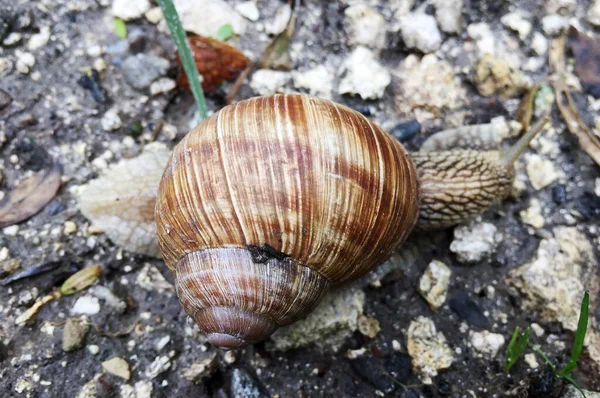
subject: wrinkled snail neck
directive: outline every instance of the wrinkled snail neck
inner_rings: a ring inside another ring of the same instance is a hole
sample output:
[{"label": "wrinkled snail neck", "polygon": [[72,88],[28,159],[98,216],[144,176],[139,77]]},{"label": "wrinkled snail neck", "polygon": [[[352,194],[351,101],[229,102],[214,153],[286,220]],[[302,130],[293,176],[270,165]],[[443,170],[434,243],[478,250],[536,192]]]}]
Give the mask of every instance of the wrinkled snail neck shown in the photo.
[{"label": "wrinkled snail neck", "polygon": [[504,152],[491,151],[457,150],[425,153],[417,152],[412,157],[415,163],[419,179],[421,201],[418,220],[416,228],[420,230],[441,229],[462,223],[474,218],[496,203],[506,198],[511,194],[514,177],[514,162],[522,154],[536,134],[540,132],[549,119],[547,116],[542,118],[534,125],[511,147]]}]

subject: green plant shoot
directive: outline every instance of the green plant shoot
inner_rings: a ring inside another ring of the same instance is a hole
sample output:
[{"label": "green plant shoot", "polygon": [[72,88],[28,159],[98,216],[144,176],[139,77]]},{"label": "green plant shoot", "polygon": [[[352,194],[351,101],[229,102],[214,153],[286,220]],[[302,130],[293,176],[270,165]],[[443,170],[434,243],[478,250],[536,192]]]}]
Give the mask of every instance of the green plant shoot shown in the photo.
[{"label": "green plant shoot", "polygon": [[587,290],[582,301],[578,324],[572,349],[570,360],[562,369],[557,372],[557,376],[564,377],[568,375],[576,368],[578,360],[582,352],[586,333],[588,324],[589,300],[589,293]]},{"label": "green plant shoot", "polygon": [[516,326],[511,339],[508,345],[507,350],[505,366],[505,371],[508,372],[515,363],[524,351],[529,341],[530,330],[529,326],[524,332],[523,334],[519,339],[519,328],[520,327]]},{"label": "green plant shoot", "polygon": [[114,20],[114,30],[117,35],[123,39],[127,37],[127,28],[126,23],[122,19],[115,17]]},{"label": "green plant shoot", "polygon": [[233,29],[231,25],[229,24],[224,24],[218,29],[217,34],[217,39],[221,41],[225,41],[229,39],[233,36]]}]

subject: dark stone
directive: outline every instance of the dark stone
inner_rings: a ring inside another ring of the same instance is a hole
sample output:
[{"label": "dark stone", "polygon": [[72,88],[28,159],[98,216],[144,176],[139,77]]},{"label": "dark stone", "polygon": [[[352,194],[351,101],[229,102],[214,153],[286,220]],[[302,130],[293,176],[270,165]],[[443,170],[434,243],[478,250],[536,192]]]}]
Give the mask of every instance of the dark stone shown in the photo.
[{"label": "dark stone", "polygon": [[528,392],[530,397],[549,397],[554,388],[555,377],[552,369],[548,364],[544,369],[541,374],[536,376],[531,379]]},{"label": "dark stone", "polygon": [[419,394],[413,390],[411,389],[410,389],[406,391],[400,396],[403,398],[420,398]]},{"label": "dark stone", "polygon": [[1,110],[8,106],[12,101],[13,100],[9,93],[1,89],[0,90],[0,110]]},{"label": "dark stone", "polygon": [[350,361],[350,365],[353,371],[362,379],[370,384],[377,389],[383,392],[388,393],[392,392],[396,386],[390,375],[386,374],[382,365],[376,358],[370,357],[361,357]]},{"label": "dark stone", "polygon": [[450,395],[452,392],[452,385],[448,382],[445,380],[440,378],[438,381],[437,385],[439,394],[445,396]]},{"label": "dark stone", "polygon": [[51,203],[47,205],[47,211],[48,215],[53,216],[60,213],[66,209],[66,208],[64,204],[58,201],[52,201]]},{"label": "dark stone", "polygon": [[411,139],[415,136],[421,132],[421,127],[420,123],[416,120],[411,120],[409,121],[401,122],[391,129],[390,134],[400,142],[405,142]]},{"label": "dark stone", "polygon": [[230,386],[231,392],[231,396],[238,397],[256,398],[267,397],[268,395],[264,393],[260,387],[257,382],[248,372],[243,369],[236,368],[233,372]]},{"label": "dark stone", "polygon": [[100,77],[99,73],[96,69],[92,69],[91,74],[84,74],[79,78],[78,83],[80,86],[89,91],[96,102],[101,103],[106,103],[106,97],[103,89],[100,83]]},{"label": "dark stone", "polygon": [[581,196],[576,201],[575,207],[582,215],[585,219],[589,219],[600,216],[600,197],[597,196],[591,193],[586,192]]},{"label": "dark stone", "polygon": [[466,293],[459,293],[452,298],[449,302],[450,309],[456,313],[461,318],[471,325],[481,328],[487,328],[489,325],[489,321],[484,315],[481,309],[474,301],[470,299]]},{"label": "dark stone", "polygon": [[567,193],[566,186],[563,184],[559,184],[555,186],[554,186],[552,190],[552,197],[553,201],[557,204],[562,204],[566,203],[568,199],[567,197]]},{"label": "dark stone", "polygon": [[407,354],[402,353],[398,354],[395,354],[387,359],[384,366],[385,370],[398,382],[403,383],[407,383],[412,375],[411,362],[411,357]]}]

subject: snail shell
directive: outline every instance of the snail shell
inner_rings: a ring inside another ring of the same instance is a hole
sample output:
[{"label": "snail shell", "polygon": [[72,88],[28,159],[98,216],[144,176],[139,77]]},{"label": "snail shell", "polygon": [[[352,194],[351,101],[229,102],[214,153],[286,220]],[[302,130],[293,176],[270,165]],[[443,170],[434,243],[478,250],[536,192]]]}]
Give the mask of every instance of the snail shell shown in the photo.
[{"label": "snail shell", "polygon": [[160,249],[167,264],[176,276],[176,288],[181,304],[214,345],[224,348],[237,348],[265,339],[279,327],[305,317],[317,304],[329,287],[355,279],[387,259],[413,228],[417,219],[419,202],[416,168],[404,148],[384,131],[357,112],[329,101],[302,95],[276,95],[249,99],[224,108],[191,131],[176,148],[161,180],[155,212]]}]

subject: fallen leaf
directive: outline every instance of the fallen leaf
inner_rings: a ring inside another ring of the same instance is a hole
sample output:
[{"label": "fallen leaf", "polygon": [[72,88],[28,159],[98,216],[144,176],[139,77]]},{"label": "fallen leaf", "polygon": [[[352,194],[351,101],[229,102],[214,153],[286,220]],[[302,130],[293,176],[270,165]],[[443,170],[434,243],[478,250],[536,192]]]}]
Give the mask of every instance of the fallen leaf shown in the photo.
[{"label": "fallen leaf", "polygon": [[117,35],[121,38],[127,38],[127,27],[124,20],[116,17],[114,19],[114,30]]},{"label": "fallen leaf", "polygon": [[224,24],[218,29],[217,34],[217,39],[221,41],[226,41],[232,37],[233,35],[233,29],[231,25],[229,24]]},{"label": "fallen leaf", "polygon": [[596,98],[600,97],[600,40],[581,33],[572,28],[568,37],[569,47],[575,58],[575,73],[579,77],[583,90]]},{"label": "fallen leaf", "polygon": [[99,265],[94,265],[96,266],[85,267],[69,277],[61,286],[60,291],[64,295],[70,295],[79,292],[93,284],[99,277],[102,271],[102,267]]},{"label": "fallen leaf", "polygon": [[44,305],[53,300],[57,299],[61,297],[61,293],[57,291],[53,291],[52,293],[45,296],[37,300],[34,304],[15,319],[15,324],[22,326],[32,319],[40,310]]},{"label": "fallen leaf", "polygon": [[262,69],[291,70],[293,66],[288,50],[289,46],[289,42],[294,33],[296,21],[296,12],[294,6],[291,14],[285,29],[275,37],[271,43],[266,48],[261,56],[259,63],[259,67]]},{"label": "fallen leaf", "polygon": [[12,225],[25,220],[39,212],[56,194],[61,184],[61,176],[60,165],[58,162],[54,162],[51,168],[37,172],[32,176],[23,181],[5,196],[0,202],[0,228]]},{"label": "fallen leaf", "polygon": [[[215,39],[198,36],[188,36],[188,39],[198,71],[203,76],[202,85],[204,91],[209,92],[219,87],[225,81],[234,81],[244,69],[249,65],[250,61],[243,53],[231,45]],[[177,79],[178,86],[189,90],[189,84],[185,73],[181,72]],[[176,57],[181,70],[183,69],[179,56]]]}]

